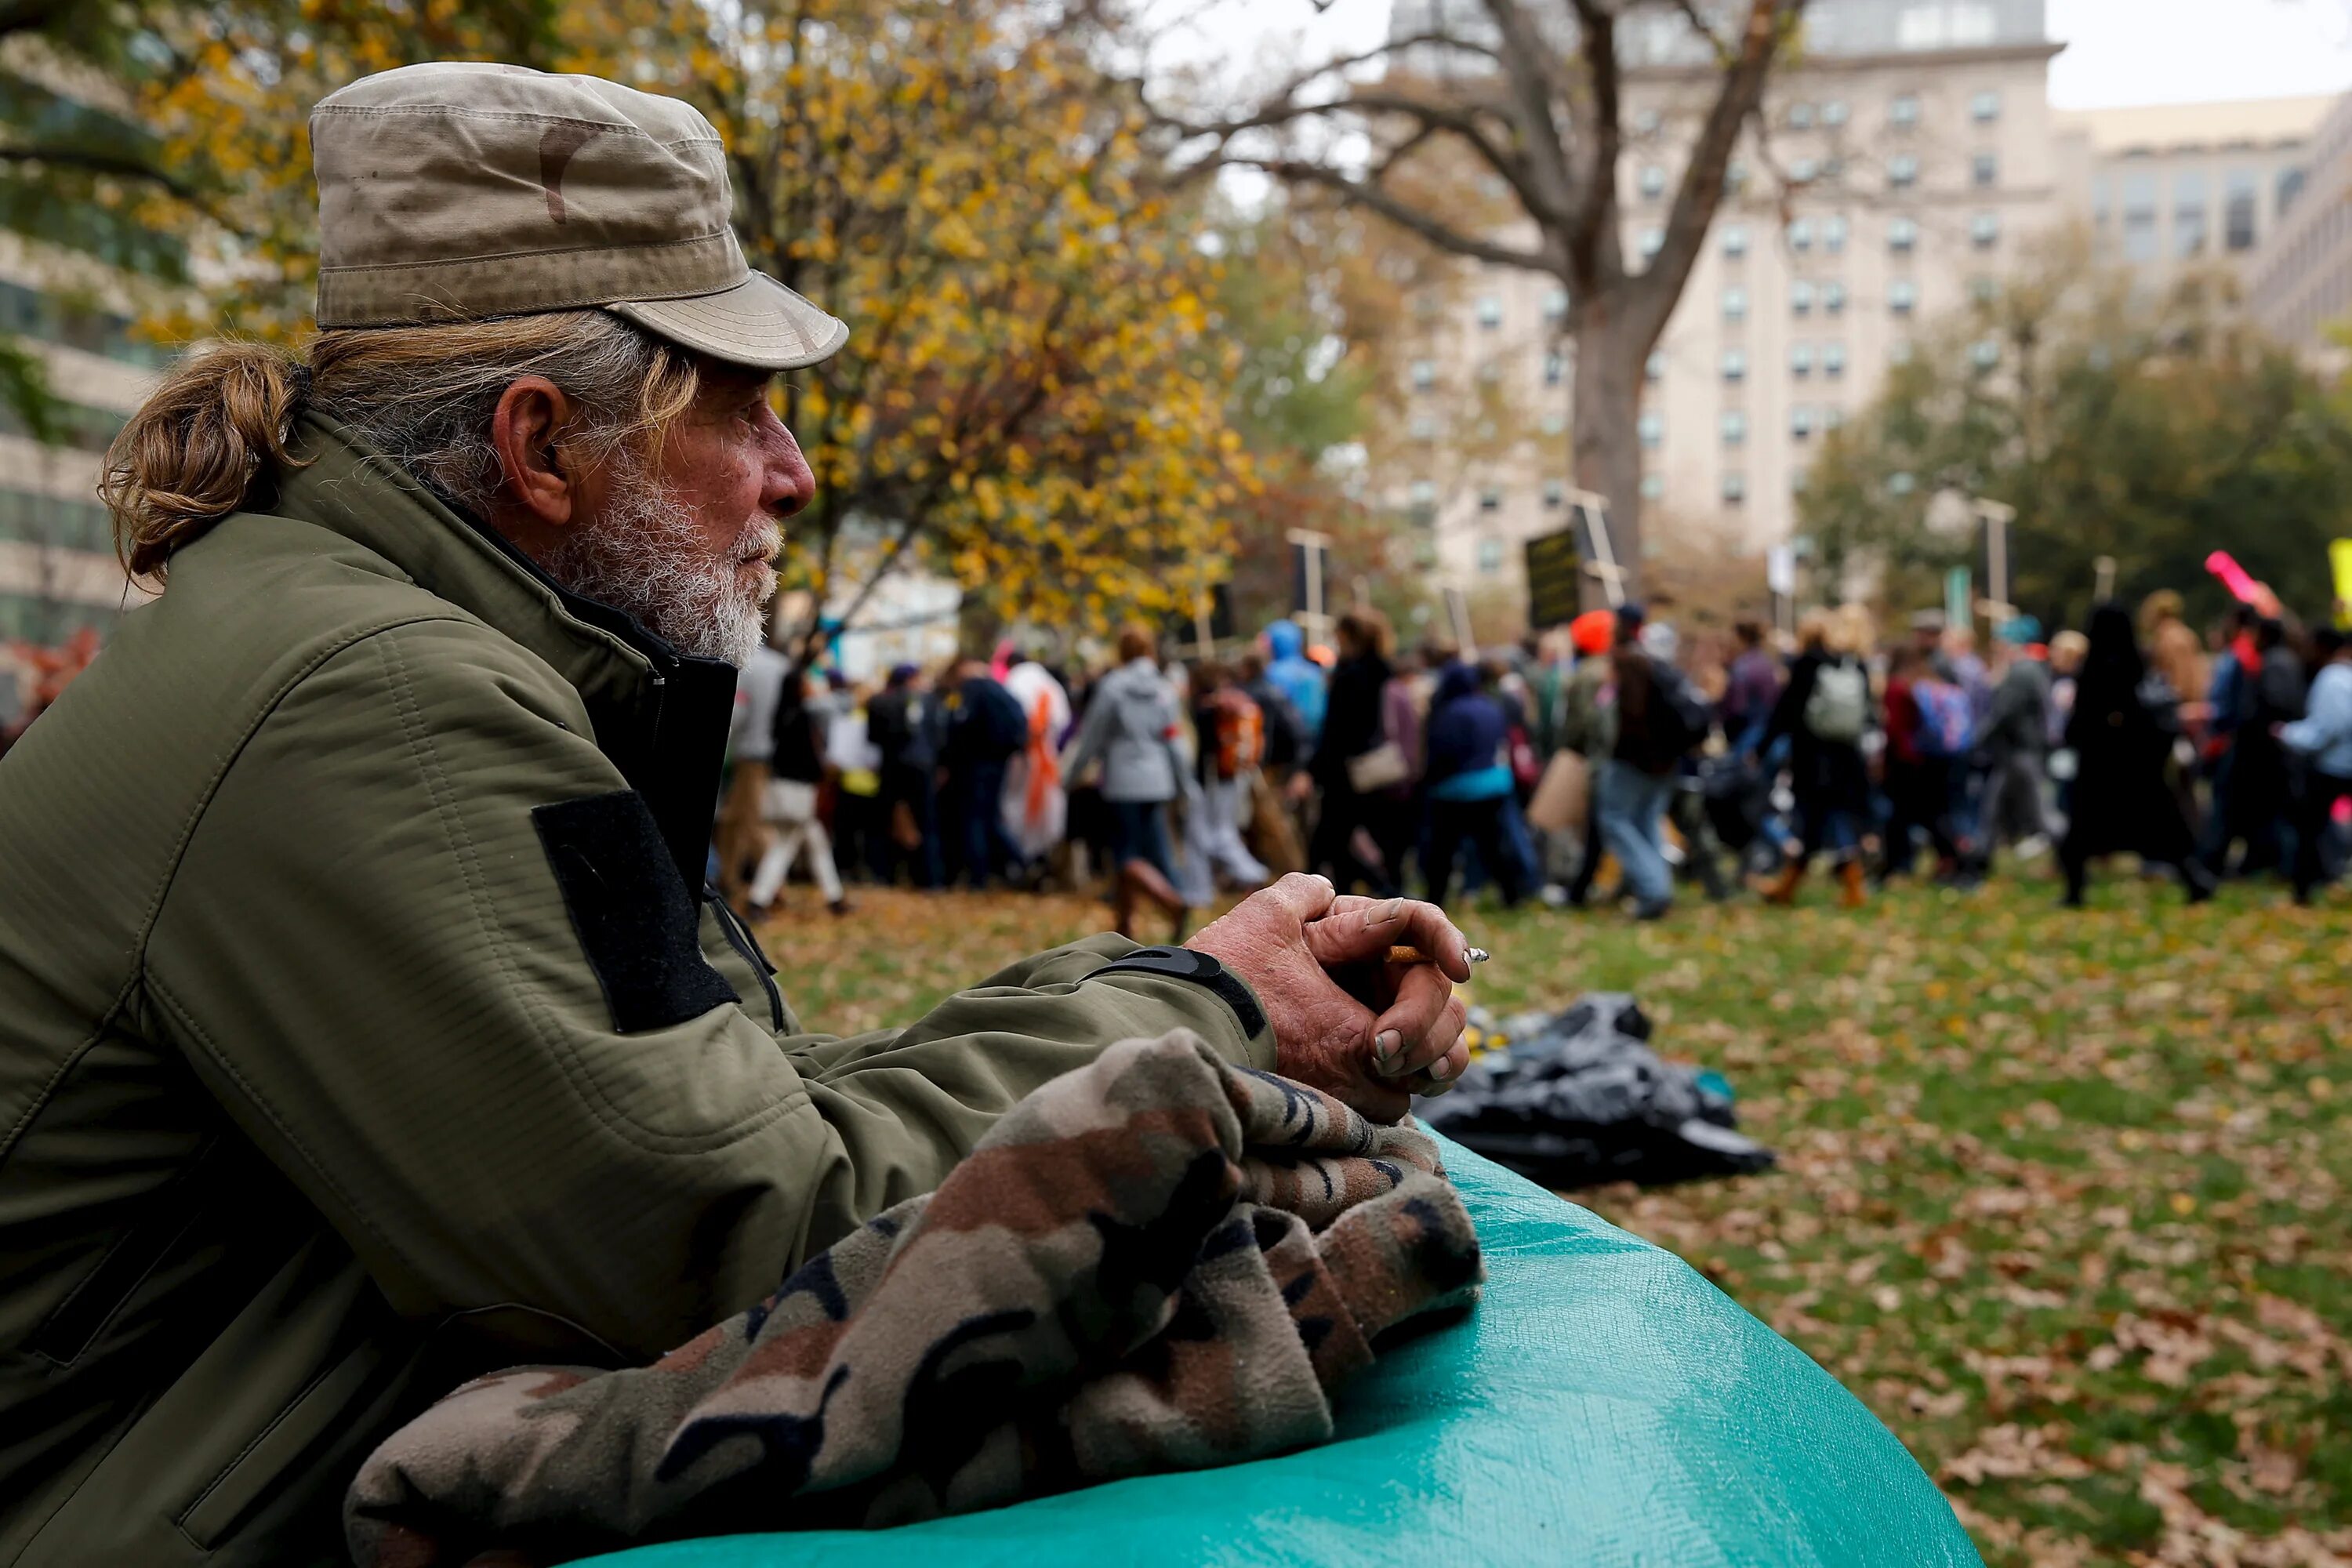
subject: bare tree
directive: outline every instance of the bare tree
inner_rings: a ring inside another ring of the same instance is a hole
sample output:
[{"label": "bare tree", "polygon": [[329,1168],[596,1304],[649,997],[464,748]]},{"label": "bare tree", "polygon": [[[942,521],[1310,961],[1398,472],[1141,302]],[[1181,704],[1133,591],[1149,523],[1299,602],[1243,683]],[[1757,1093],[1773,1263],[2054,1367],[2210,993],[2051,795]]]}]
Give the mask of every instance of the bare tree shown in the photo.
[{"label": "bare tree", "polygon": [[[1395,28],[1386,44],[1301,71],[1261,100],[1229,115],[1202,115],[1155,103],[1154,120],[1178,142],[1178,170],[1187,176],[1234,165],[1259,169],[1290,184],[1320,189],[1381,215],[1441,249],[1476,262],[1530,269],[1559,279],[1570,297],[1563,328],[1576,344],[1570,444],[1576,483],[1610,498],[1616,554],[1634,573],[1641,559],[1638,408],[1645,363],[1685,288],[1726,190],[1727,169],[1743,127],[1758,113],[1769,69],[1793,49],[1804,0],[1433,0],[1432,24],[1419,32]],[[1660,21],[1675,26],[1694,64],[1668,68],[1706,91],[1657,248],[1637,270],[1622,244],[1618,183],[1627,65],[1620,31]],[[1518,215],[1506,224],[1482,224],[1446,173],[1466,161],[1507,188]]]}]

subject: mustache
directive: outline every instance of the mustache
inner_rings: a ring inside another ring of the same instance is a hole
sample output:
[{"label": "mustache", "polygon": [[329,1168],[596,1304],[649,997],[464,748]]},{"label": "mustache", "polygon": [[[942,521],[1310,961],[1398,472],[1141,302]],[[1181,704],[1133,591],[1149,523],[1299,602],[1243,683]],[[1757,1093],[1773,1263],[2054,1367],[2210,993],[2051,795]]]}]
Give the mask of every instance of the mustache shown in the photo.
[{"label": "mustache", "polygon": [[784,541],[782,526],[775,519],[765,514],[757,514],[746,523],[734,542],[733,559],[740,562],[755,554],[772,563],[782,552]]}]

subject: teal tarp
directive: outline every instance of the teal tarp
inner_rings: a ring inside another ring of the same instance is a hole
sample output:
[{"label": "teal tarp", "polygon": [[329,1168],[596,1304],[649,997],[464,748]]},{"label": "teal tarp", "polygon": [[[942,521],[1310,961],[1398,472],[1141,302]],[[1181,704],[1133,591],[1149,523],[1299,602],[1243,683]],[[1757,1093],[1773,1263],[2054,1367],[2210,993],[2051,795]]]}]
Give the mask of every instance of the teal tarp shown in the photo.
[{"label": "teal tarp", "polygon": [[593,1560],[603,1568],[1087,1568],[1135,1564],[1323,1563],[1440,1568],[1461,1564],[1572,1563],[1587,1568],[1821,1568],[1840,1564],[1981,1565],[1947,1503],[1891,1433],[1818,1366],[1675,1258],[1449,1142],[1444,1155],[1476,1218],[1491,1276],[1482,1305],[1468,1319],[1397,1347],[1340,1393],[1337,1439],[1319,1447],[1230,1468],[1148,1478],[888,1531],[740,1536],[661,1545]]}]

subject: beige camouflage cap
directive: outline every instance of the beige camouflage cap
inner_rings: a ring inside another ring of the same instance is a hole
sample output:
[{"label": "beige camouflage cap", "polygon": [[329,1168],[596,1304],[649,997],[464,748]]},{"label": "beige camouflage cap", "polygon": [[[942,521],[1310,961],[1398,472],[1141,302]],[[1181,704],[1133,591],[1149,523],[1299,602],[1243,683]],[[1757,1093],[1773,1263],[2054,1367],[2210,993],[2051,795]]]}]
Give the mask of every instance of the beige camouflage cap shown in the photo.
[{"label": "beige camouflage cap", "polygon": [[730,194],[719,133],[699,112],[683,102],[583,75],[553,75],[509,65],[451,62],[410,66],[363,78],[320,100],[310,119],[322,243],[316,313],[320,328],[383,326],[604,307],[688,349],[748,366],[780,371],[822,362],[844,344],[847,326],[772,279],[750,269],[730,225]]}]

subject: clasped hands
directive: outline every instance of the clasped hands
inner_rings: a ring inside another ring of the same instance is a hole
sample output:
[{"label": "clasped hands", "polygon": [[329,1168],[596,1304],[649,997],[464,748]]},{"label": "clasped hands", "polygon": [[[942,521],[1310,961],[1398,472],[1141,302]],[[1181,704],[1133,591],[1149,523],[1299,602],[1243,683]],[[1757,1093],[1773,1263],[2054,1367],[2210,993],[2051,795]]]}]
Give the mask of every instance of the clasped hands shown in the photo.
[{"label": "clasped hands", "polygon": [[[1322,877],[1293,873],[1244,900],[1184,944],[1215,958],[1254,989],[1275,1037],[1277,1072],[1329,1092],[1369,1118],[1390,1123],[1406,1114],[1412,1096],[1444,1093],[1467,1067],[1464,1004],[1452,989],[1471,975],[1467,942],[1435,905],[1416,900],[1342,896]],[[1406,965],[1387,963],[1391,946],[1415,946],[1433,962]]]}]

